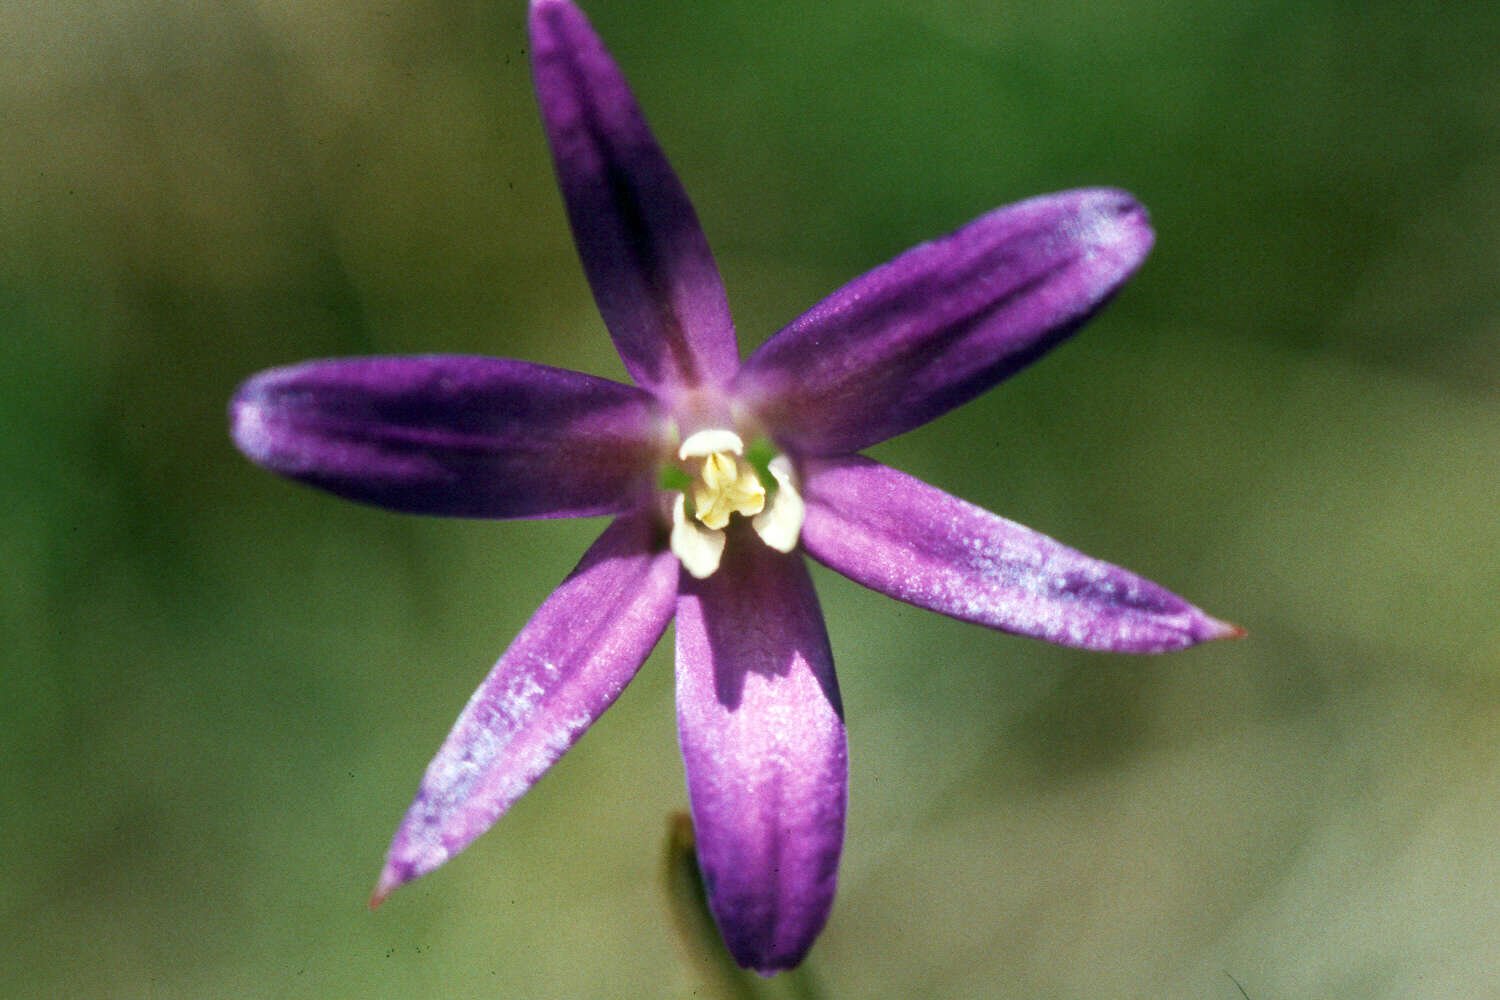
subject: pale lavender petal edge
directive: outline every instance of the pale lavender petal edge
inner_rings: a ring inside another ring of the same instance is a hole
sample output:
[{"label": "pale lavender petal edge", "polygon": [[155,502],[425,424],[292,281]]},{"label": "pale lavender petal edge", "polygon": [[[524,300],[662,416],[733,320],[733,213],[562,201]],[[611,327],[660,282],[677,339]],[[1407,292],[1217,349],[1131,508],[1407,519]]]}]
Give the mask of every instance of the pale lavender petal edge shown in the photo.
[{"label": "pale lavender petal edge", "polygon": [[1111,564],[1091,558],[1040,533],[1007,520],[870,459],[851,457],[807,460],[802,466],[806,516],[800,540],[810,556],[857,582],[902,601],[1001,630],[1078,648],[1133,653],[1157,653],[1244,634],[1238,627],[1217,620],[1157,584]]},{"label": "pale lavender petal edge", "polygon": [[653,136],[621,72],[583,13],[568,0],[533,0],[530,15],[531,57],[538,101],[575,240],[596,302],[628,372],[641,386],[669,398],[697,386],[722,386],[733,376],[740,359],[720,274],[689,198]]},{"label": "pale lavender petal edge", "polygon": [[739,524],[719,571],[706,580],[689,582],[679,600],[676,625],[678,722],[700,863],[711,909],[730,952],[741,965],[768,974],[798,965],[825,924],[833,901],[843,840],[847,789],[847,745],[833,662],[817,600],[801,556],[773,552]]},{"label": "pale lavender petal edge", "polygon": [[633,387],[576,372],[512,360],[471,356],[435,355],[322,360],[264,371],[244,382],[230,403],[231,437],[249,458],[270,470],[351,499],[409,513],[498,518],[585,516],[622,512],[639,503],[642,490],[649,489],[665,441],[661,414],[650,395]]},{"label": "pale lavender petal edge", "polygon": [[740,400],[784,446],[808,454],[849,454],[914,428],[971,399],[1038,358],[1070,334],[1110,298],[1143,261],[1154,239],[1145,210],[1126,192],[1110,189],[1080,189],[1034,198],[990,212],[946,236],[915,247],[843,287],[774,336],[747,359],[735,385]]},{"label": "pale lavender petal edge", "polygon": [[440,866],[486,830],[543,775],[617,697],[656,644],[673,614],[679,569],[675,556],[658,548],[657,527],[649,515],[617,519],[590,548],[572,574],[544,602],[472,696],[424,776],[418,792],[396,832],[371,902],[373,908],[397,887]]}]

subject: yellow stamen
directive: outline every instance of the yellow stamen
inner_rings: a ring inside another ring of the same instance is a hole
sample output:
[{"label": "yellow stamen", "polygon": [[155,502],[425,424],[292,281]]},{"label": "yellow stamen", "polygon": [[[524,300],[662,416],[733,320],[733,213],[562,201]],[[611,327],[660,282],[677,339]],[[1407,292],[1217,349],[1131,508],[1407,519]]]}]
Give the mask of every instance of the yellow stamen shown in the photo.
[{"label": "yellow stamen", "polygon": [[726,526],[732,513],[752,516],[761,512],[765,505],[765,490],[752,467],[737,456],[726,452],[716,452],[706,457],[701,471],[691,486],[696,518],[708,528],[720,530]]},{"label": "yellow stamen", "polygon": [[692,434],[682,443],[678,453],[681,460],[702,459],[702,464],[691,486],[696,519],[712,530],[723,530],[733,512],[752,517],[765,507],[765,490],[751,465],[743,460],[744,444],[738,435],[726,429],[706,429]]}]

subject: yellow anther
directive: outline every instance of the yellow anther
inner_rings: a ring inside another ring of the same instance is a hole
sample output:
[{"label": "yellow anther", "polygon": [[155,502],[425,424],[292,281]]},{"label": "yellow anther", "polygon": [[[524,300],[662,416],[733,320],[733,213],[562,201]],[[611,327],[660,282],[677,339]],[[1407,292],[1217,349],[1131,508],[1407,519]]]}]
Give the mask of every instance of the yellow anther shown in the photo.
[{"label": "yellow anther", "polygon": [[713,452],[705,458],[700,472],[691,486],[696,518],[709,529],[720,530],[726,526],[732,513],[752,516],[761,512],[765,505],[766,493],[753,468],[737,455],[727,452]]}]

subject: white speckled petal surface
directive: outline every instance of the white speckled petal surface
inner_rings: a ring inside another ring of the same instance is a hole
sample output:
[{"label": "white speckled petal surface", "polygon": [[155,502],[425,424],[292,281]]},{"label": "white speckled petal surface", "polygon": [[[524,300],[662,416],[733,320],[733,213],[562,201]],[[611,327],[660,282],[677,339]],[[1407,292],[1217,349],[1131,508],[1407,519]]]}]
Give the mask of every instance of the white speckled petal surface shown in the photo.
[{"label": "white speckled petal surface", "polygon": [[801,540],[808,554],[853,580],[897,599],[965,620],[1067,646],[1118,652],[1151,653],[1183,648],[1202,641],[1240,636],[1238,627],[1218,621],[1159,585],[1111,564],[1091,558],[1040,533],[1000,517],[872,460],[853,456],[803,463],[806,514]]},{"label": "white speckled petal surface", "polygon": [[622,691],[657,642],[673,612],[679,575],[677,559],[668,551],[655,551],[656,528],[650,517],[630,517],[615,521],[587,552],[576,569],[537,611],[475,692],[425,774],[418,793],[396,833],[371,904],[377,904],[396,887],[440,866],[491,826],[569,748]]}]

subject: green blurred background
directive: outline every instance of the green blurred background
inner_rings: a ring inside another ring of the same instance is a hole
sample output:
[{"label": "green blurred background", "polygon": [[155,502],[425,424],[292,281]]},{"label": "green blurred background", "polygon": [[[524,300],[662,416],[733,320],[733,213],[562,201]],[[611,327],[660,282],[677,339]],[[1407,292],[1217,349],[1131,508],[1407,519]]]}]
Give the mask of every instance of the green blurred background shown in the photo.
[{"label": "green blurred background", "polygon": [[[1432,997],[1497,996],[1500,911],[1500,627],[1496,627],[1500,403],[1500,16],[1493,5],[1408,2],[1025,4],[970,0],[686,3],[593,0],[587,8],[626,70],[703,218],[747,349],[853,276],[998,204],[1075,185],[1122,185],[1152,209],[1158,248],[1137,279],[1083,335],[991,395],[872,453],[939,486],[1153,578],[1250,630],[1251,638],[1161,658],[1120,658],[1051,648],[912,610],[817,569],[852,736],[851,813],[839,900],[810,962],[825,997],[1240,997]],[[484,839],[371,916],[363,903],[420,773],[477,681],[601,524],[452,522],[387,515],[283,482],[242,460],[225,436],[224,405],[237,382],[260,368],[326,355],[444,351],[498,353],[623,378],[576,264],[532,101],[521,2],[419,1],[114,0],[0,6],[0,849],[0,995],[23,997],[685,997],[701,986],[679,959],[659,876],[667,815],[686,805],[673,728],[669,640],[597,728]]]}]

